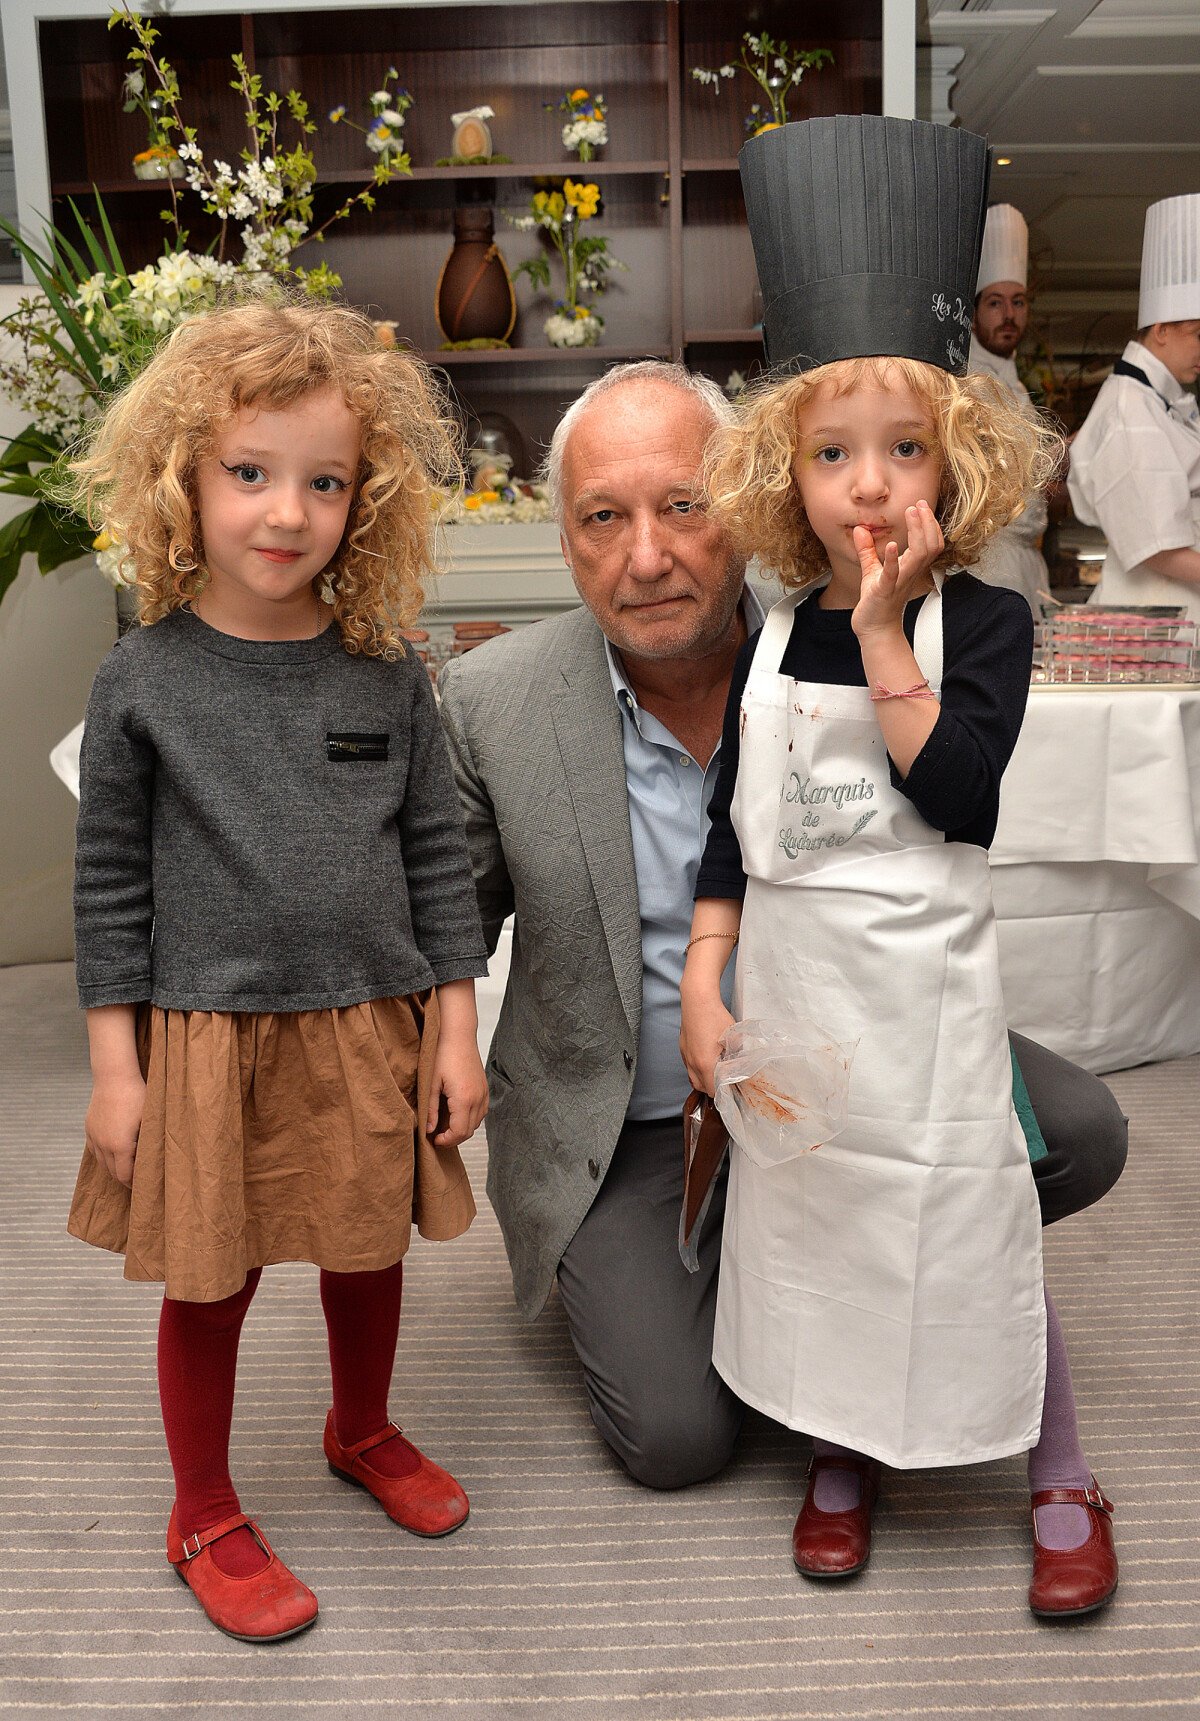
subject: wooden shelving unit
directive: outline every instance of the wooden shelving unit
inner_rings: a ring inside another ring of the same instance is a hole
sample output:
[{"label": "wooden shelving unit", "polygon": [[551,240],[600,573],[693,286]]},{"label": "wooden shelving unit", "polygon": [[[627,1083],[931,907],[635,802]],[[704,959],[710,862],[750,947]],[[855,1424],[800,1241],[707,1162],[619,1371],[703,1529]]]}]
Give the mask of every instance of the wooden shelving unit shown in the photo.
[{"label": "wooden shelving unit", "polygon": [[[320,253],[343,277],[348,298],[399,322],[398,336],[452,376],[466,415],[503,412],[518,428],[532,463],[563,408],[597,370],[624,357],[679,356],[723,382],[731,369],[752,370],[761,355],[756,284],[736,165],[753,88],[741,74],[715,93],[690,71],[734,59],[742,28],[763,28],[803,46],[830,46],[836,63],[805,80],[793,109],[798,115],[881,110],[882,0],[760,0],[742,7],[711,0],[596,0],[581,4],[288,7],[266,0],[256,9],[201,14],[188,1],[154,20],[208,157],[235,160],[245,138],[239,99],[230,86],[230,54],[242,52],[269,90],[301,89],[317,122],[318,217],[353,185],[370,180],[371,159],[358,132],[323,122],[334,105],[366,119],[366,97],[392,64],[415,99],[404,130],[414,175],[381,189],[374,214],[360,212],[333,229]],[[553,300],[518,283],[520,315],[511,351],[442,352],[433,310],[434,285],[451,241],[451,211],[457,201],[485,201],[496,206],[496,237],[511,267],[539,248],[539,237],[506,226],[503,212],[522,213],[537,181],[568,176],[600,184],[603,201],[597,224],[628,269],[599,304],[607,325],[601,347],[560,352],[543,345],[542,324]],[[141,116],[120,111],[128,33],[108,27],[100,5],[80,0],[85,17],[41,17],[37,32],[54,219],[69,222],[68,197],[85,211],[99,191],[130,266],[152,260],[161,247],[167,184],[133,180],[129,163],[146,141]],[[546,108],[580,85],[605,97],[610,139],[598,160],[582,165],[561,146],[562,116]],[[450,149],[450,113],[485,102],[494,108],[493,142],[514,161],[492,166],[438,168],[432,163]],[[180,190],[192,242],[203,246],[212,233],[190,192]],[[0,0],[6,17],[22,0]]]}]

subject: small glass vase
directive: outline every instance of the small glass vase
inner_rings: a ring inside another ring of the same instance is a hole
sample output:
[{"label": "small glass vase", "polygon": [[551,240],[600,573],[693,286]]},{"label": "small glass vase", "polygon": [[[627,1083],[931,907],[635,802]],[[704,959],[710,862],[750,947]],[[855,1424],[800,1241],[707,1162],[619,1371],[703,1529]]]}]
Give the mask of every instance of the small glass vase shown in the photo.
[{"label": "small glass vase", "polygon": [[562,349],[593,347],[599,343],[603,327],[603,321],[585,306],[577,305],[558,308],[545,320],[544,331],[548,342],[551,346]]}]

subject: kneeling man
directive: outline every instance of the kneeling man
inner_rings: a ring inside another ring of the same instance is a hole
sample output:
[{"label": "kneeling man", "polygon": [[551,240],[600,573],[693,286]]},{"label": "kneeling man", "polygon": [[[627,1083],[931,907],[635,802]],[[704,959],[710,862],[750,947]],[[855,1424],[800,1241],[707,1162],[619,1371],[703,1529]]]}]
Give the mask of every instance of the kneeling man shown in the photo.
[{"label": "kneeling man", "polygon": [[[573,403],[554,434],[548,465],[565,555],[583,603],[579,609],[509,634],[448,665],[441,678],[442,711],[467,822],[477,893],[491,950],[507,915],[515,915],[511,970],[489,1060],[488,1193],[501,1223],[521,1312],[536,1318],[557,1279],[597,1429],[637,1481],[665,1489],[710,1477],[729,1459],[744,1411],[710,1361],[725,1188],[718,1184],[699,1243],[700,1271],[688,1274],[676,1249],[682,1186],[681,1106],[690,1088],[679,1051],[679,986],[733,660],[763,613],[730,546],[697,506],[697,481],[708,436],[732,410],[716,385],[677,366],[648,361],[610,370]],[[1046,1223],[1096,1201],[1118,1178],[1125,1159],[1126,1123],[1104,1084],[1030,1041],[1014,1036],[1022,1071],[1050,1155],[1033,1168]]]}]

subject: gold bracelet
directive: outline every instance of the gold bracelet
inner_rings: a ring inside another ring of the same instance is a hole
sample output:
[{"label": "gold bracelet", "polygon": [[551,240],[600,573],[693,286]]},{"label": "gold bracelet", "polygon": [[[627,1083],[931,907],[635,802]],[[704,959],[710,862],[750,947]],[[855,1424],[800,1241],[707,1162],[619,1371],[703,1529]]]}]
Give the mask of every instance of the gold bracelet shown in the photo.
[{"label": "gold bracelet", "polygon": [[718,932],[712,932],[698,935],[690,939],[685,948],[685,957],[693,945],[706,939],[711,939],[715,938],[732,940],[733,945],[737,943],[740,937],[740,933],[729,934]]}]

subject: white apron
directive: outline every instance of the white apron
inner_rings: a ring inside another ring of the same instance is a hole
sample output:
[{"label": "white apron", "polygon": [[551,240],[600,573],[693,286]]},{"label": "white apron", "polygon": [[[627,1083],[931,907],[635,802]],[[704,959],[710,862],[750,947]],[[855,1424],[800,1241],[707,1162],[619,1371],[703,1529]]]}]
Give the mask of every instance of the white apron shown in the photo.
[{"label": "white apron", "polygon": [[[851,1067],[847,1127],[826,1144],[766,1168],[733,1144],[713,1348],[716,1368],[741,1399],[779,1421],[903,1468],[984,1461],[1033,1447],[1039,1434],[1046,1364],[1040,1213],[1021,1126],[1016,1116],[986,854],[976,846],[947,842],[890,783],[887,754],[867,688],[797,682],[777,672],[802,594],[784,599],[768,615],[743,696],[741,753],[732,813],[748,878],[738,953],[735,1012],[740,1019],[806,1016],[843,1044],[859,1041]],[[942,677],[941,588],[922,604],[915,639],[916,660],[935,691]]]},{"label": "white apron", "polygon": [[[1100,579],[1088,602],[1103,605],[1165,605],[1184,608],[1190,620],[1200,621],[1200,588],[1156,573],[1143,564],[1127,569],[1110,545],[1102,567]],[[1194,548],[1200,552],[1200,495],[1194,494],[1190,498],[1190,514]]]}]

